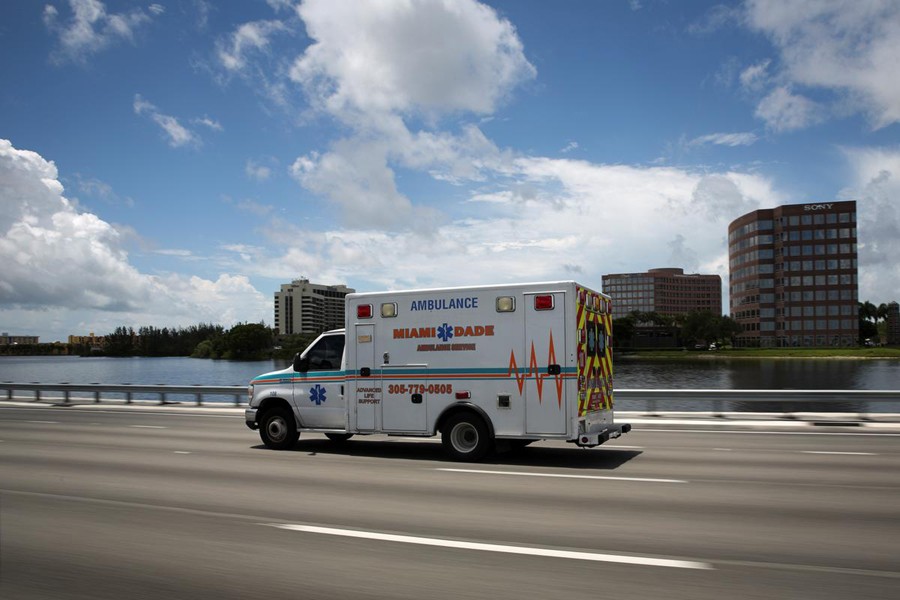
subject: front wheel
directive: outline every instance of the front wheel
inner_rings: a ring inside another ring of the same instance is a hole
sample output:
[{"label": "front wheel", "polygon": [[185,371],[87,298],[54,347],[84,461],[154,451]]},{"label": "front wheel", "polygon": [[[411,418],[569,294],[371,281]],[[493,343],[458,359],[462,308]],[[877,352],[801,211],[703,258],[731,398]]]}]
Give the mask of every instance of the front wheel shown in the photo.
[{"label": "front wheel", "polygon": [[290,449],[296,444],[299,434],[293,414],[290,410],[284,407],[275,407],[265,412],[259,422],[260,426],[259,430],[261,439],[268,448],[280,450]]},{"label": "front wheel", "polygon": [[476,415],[469,413],[460,413],[449,418],[442,428],[442,444],[449,457],[456,461],[473,462],[481,460],[488,452],[492,446],[492,441],[487,427],[483,419]]}]

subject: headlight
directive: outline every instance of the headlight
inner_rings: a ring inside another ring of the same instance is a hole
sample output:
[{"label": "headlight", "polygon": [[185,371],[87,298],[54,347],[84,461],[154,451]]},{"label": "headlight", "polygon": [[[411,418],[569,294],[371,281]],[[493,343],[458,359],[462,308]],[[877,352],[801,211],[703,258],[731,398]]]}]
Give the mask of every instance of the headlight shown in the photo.
[{"label": "headlight", "polygon": [[248,391],[248,404],[252,404],[252,402],[254,394],[254,385],[249,383],[247,393]]}]

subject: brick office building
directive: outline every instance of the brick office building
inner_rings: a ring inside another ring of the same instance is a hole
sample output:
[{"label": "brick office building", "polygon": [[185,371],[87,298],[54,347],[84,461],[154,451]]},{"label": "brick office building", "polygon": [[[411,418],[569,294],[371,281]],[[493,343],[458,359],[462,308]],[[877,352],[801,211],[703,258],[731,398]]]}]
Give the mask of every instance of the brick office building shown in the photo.
[{"label": "brick office building", "polygon": [[743,327],[743,331],[735,340],[735,346],[753,347],[798,346],[845,346],[858,344],[858,299],[856,201],[786,205],[771,209],[758,210],[739,217],[729,225],[730,308],[732,317]]},{"label": "brick office building", "polygon": [[613,318],[623,317],[632,311],[653,312],[669,316],[684,314],[694,311],[710,311],[717,315],[722,315],[722,284],[720,275],[704,274],[684,274],[683,269],[677,268],[658,268],[642,273],[610,274],[602,276],[603,292],[611,296],[613,300]]}]

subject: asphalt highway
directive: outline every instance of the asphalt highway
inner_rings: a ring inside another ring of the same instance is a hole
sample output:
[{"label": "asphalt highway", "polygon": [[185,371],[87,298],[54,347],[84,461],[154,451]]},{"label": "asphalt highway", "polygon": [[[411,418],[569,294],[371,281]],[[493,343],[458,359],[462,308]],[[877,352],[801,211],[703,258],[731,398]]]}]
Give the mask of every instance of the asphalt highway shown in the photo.
[{"label": "asphalt highway", "polygon": [[0,597],[12,599],[212,598],[395,599],[533,598],[726,599],[741,598],[880,599],[900,597],[900,432],[838,428],[796,431],[756,429],[737,431],[642,426],[620,439],[589,451],[547,441],[473,465],[446,461],[438,441],[374,436],[337,443],[305,433],[293,451],[267,451],[234,411],[0,406]]}]

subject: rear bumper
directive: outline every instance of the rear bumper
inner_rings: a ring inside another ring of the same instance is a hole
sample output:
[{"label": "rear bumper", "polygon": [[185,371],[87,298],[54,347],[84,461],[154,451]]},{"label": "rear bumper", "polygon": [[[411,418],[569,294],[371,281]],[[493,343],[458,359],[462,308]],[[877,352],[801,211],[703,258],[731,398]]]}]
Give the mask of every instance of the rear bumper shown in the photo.
[{"label": "rear bumper", "polygon": [[247,426],[252,430],[257,430],[259,427],[257,420],[257,408],[246,408],[245,411],[245,421]]},{"label": "rear bumper", "polygon": [[581,447],[594,447],[604,443],[611,439],[617,438],[631,430],[631,424],[627,423],[618,423],[616,424],[611,424],[599,431],[588,433],[582,433],[574,440],[569,440]]}]

